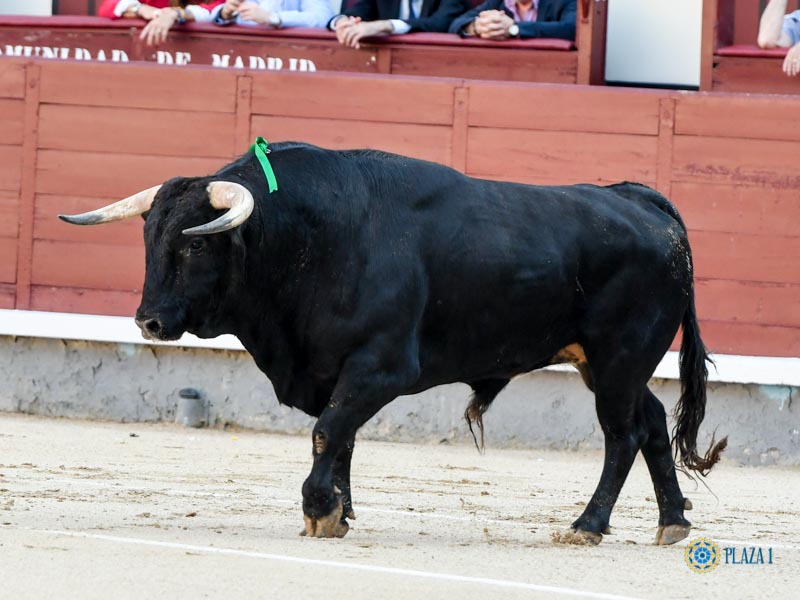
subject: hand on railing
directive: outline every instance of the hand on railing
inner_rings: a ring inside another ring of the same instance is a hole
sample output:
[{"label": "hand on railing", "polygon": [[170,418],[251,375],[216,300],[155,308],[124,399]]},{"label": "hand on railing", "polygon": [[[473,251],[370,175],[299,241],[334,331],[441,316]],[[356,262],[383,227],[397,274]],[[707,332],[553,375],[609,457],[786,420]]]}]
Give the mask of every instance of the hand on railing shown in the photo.
[{"label": "hand on railing", "polygon": [[791,47],[788,51],[782,66],[784,73],[788,76],[797,76],[800,72],[800,42]]},{"label": "hand on railing", "polygon": [[220,12],[220,16],[225,20],[229,20],[233,18],[238,14],[238,10],[241,4],[242,4],[242,0],[226,0]]},{"label": "hand on railing", "polygon": [[163,9],[158,11],[141,32],[139,39],[145,42],[148,46],[157,45],[165,42],[169,31],[178,20],[179,15],[176,9]]}]

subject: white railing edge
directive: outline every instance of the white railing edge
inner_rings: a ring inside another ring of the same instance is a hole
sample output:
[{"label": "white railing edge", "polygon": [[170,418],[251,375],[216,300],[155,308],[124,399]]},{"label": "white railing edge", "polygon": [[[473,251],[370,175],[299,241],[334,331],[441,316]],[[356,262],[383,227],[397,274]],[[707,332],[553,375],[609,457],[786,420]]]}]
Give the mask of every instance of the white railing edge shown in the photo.
[{"label": "white railing edge", "polygon": [[[211,339],[201,339],[187,333],[177,342],[153,342],[143,339],[132,318],[68,313],[0,309],[0,336],[43,338],[126,344],[156,345],[236,351],[245,351],[242,345],[235,336],[227,335]],[[715,354],[713,358],[716,365],[709,368],[709,381],[716,382],[800,387],[800,357],[774,357]],[[679,379],[678,356],[676,352],[668,352],[655,371],[654,378]],[[546,368],[554,371],[573,370],[569,365],[558,365]]]}]

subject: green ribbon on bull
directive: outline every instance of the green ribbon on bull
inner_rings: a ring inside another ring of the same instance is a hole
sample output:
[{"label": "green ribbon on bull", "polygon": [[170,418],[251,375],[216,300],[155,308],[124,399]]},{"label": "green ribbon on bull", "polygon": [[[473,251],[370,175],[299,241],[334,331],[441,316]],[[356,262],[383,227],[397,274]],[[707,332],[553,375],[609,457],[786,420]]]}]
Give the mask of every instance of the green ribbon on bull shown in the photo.
[{"label": "green ribbon on bull", "polygon": [[269,193],[271,193],[278,190],[278,184],[273,170],[267,156],[271,151],[268,146],[268,142],[262,137],[260,136],[256,138],[255,142],[249,149],[254,152],[263,170],[268,183]]}]

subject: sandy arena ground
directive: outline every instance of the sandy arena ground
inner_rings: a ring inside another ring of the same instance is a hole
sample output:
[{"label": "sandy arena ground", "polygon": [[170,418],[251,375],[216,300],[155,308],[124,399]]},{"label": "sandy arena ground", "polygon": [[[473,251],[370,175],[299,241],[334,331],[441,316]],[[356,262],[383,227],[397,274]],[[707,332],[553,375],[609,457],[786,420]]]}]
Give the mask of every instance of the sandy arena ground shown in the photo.
[{"label": "sandy arena ground", "polygon": [[695,509],[687,515],[697,526],[690,539],[706,535],[721,545],[773,547],[774,565],[721,565],[709,574],[695,574],[684,564],[684,543],[669,548],[651,545],[658,520],[648,473],[640,457],[611,518],[614,531],[597,548],[553,544],[550,534],[562,531],[580,513],[600,474],[602,454],[488,449],[482,457],[472,447],[402,445],[363,441],[357,444],[353,480],[357,519],[346,539],[334,540],[301,539],[300,487],[310,467],[310,439],[257,433],[186,429],[171,425],[117,424],[44,419],[0,414],[0,598],[276,598],[463,599],[476,598],[798,598],[800,583],[800,506],[800,469],[719,466],[708,480],[718,500],[702,486],[681,483]]}]

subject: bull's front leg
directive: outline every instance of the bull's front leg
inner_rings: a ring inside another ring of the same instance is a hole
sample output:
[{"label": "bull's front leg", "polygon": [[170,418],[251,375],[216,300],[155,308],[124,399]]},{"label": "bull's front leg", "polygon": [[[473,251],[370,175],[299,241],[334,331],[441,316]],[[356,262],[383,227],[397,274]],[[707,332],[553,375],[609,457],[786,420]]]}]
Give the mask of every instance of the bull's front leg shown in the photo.
[{"label": "bull's front leg", "polygon": [[404,365],[393,369],[379,368],[387,363],[374,354],[369,354],[366,361],[352,361],[341,375],[330,401],[321,414],[315,425],[312,435],[313,467],[302,488],[305,527],[302,534],[314,537],[343,537],[349,529],[347,518],[354,518],[350,488],[350,466],[356,431],[383,407],[406,389],[420,375],[417,363],[404,361]]},{"label": "bull's front leg", "polygon": [[332,472],[334,487],[340,489],[343,508],[343,517],[353,520],[356,518],[353,508],[350,479],[350,474],[351,462],[354,449],[354,438],[351,438],[345,445],[344,449],[339,454],[334,461]]},{"label": "bull's front leg", "polygon": [[354,444],[354,438],[350,438],[340,449],[333,446],[329,437],[322,430],[319,420],[312,436],[312,450],[314,461],[312,472],[303,484],[303,497],[304,527],[300,534],[315,537],[342,537],[350,530],[346,518],[354,519],[350,483],[350,466]]}]

